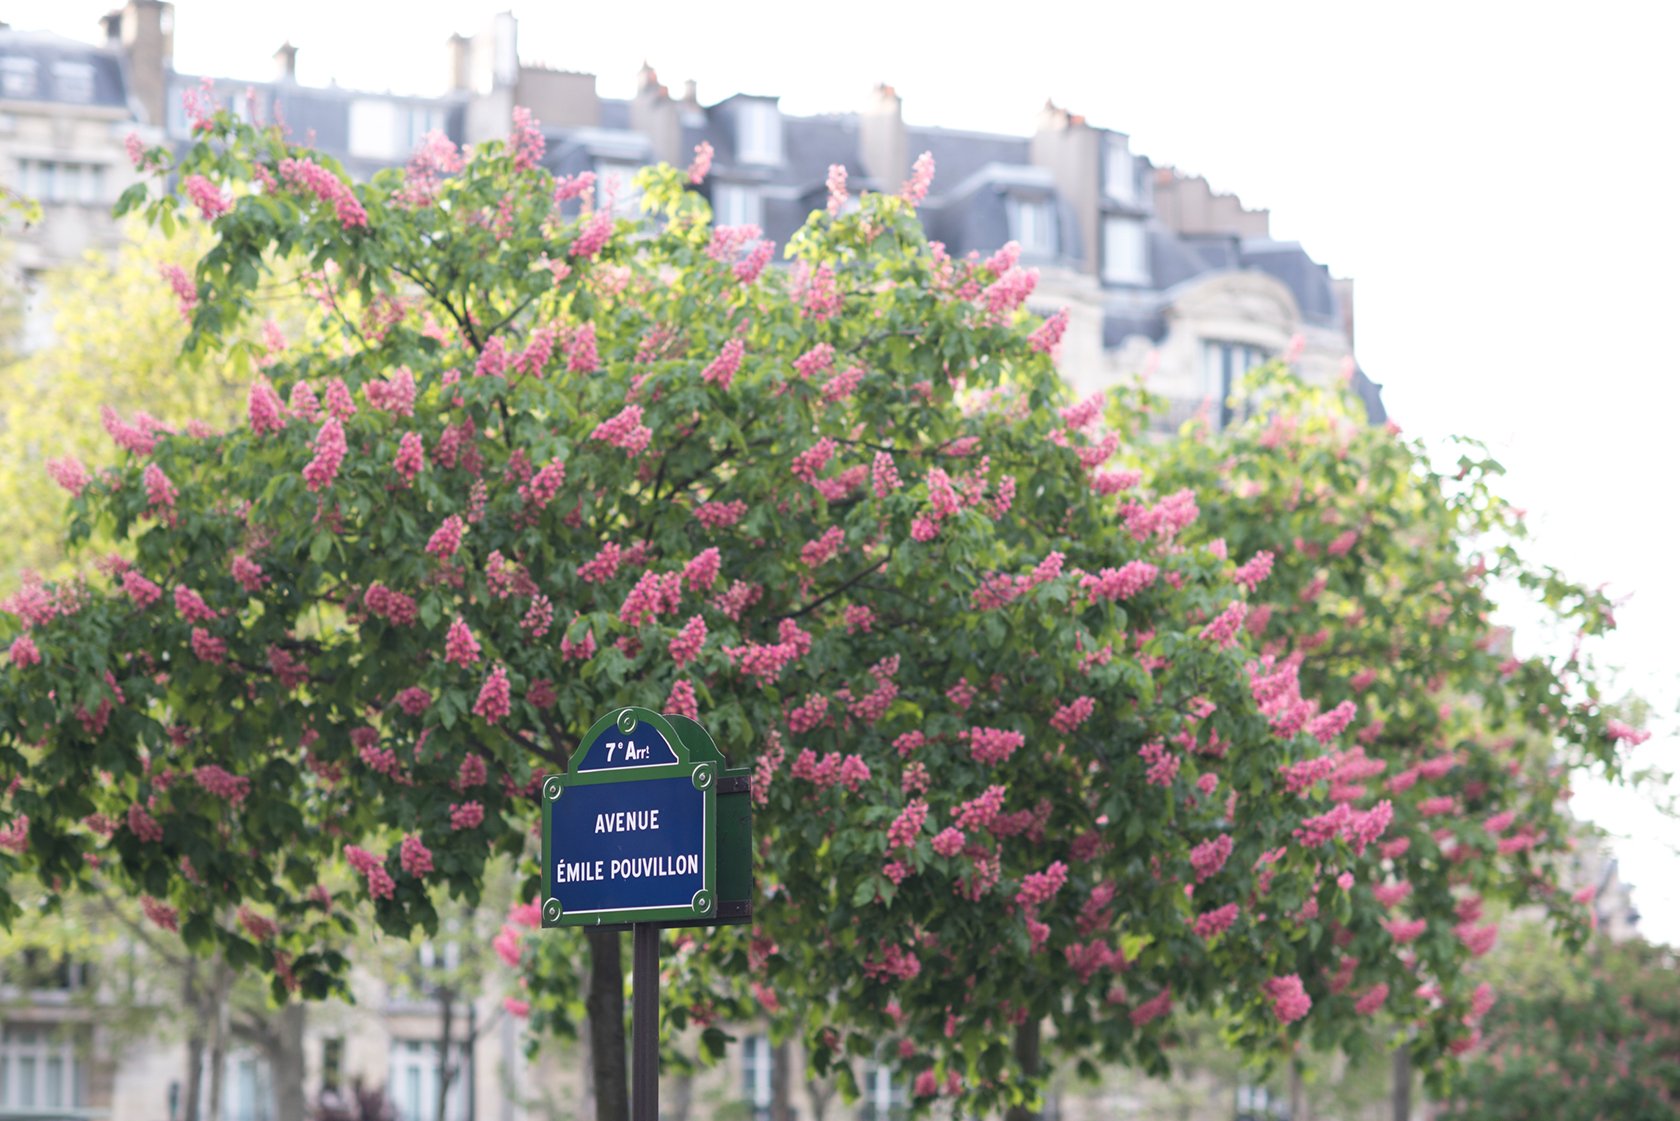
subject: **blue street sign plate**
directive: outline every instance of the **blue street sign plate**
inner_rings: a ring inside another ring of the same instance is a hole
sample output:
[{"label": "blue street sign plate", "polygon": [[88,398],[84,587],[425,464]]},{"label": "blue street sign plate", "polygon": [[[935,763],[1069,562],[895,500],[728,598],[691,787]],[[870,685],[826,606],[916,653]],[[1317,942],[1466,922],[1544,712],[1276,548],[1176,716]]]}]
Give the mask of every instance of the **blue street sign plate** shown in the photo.
[{"label": "blue street sign plate", "polygon": [[721,762],[704,756],[691,758],[689,747],[665,717],[646,709],[620,709],[599,720],[586,736],[567,773],[544,780],[543,862],[546,888],[543,913],[544,926],[595,925],[713,918],[716,910],[717,790]]}]

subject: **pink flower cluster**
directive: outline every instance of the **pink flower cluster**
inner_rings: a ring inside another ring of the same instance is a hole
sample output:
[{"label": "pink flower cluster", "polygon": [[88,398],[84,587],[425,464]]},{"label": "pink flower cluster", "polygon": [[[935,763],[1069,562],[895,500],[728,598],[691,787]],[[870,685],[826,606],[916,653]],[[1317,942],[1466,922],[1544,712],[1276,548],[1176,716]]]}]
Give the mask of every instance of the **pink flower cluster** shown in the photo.
[{"label": "pink flower cluster", "polygon": [[203,175],[194,174],[189,176],[183,181],[182,188],[188,197],[197,207],[205,220],[214,220],[232,209],[232,205],[226,194]]},{"label": "pink flower cluster", "polygon": [[8,655],[11,665],[19,668],[41,664],[42,660],[38,649],[32,638],[26,634],[22,634],[13,640],[8,651]]},{"label": "pink flower cluster", "polygon": [[919,205],[926,197],[935,174],[935,162],[931,151],[924,151],[914,161],[911,177],[906,181],[901,189],[900,196],[913,206]]},{"label": "pink flower cluster", "polygon": [[1190,861],[1195,872],[1198,883],[1205,881],[1217,873],[1226,863],[1234,848],[1233,839],[1228,835],[1222,835],[1192,847]]},{"label": "pink flower cluster", "polygon": [[1205,941],[1210,940],[1225,932],[1234,922],[1239,914],[1238,904],[1230,903],[1200,914],[1194,922],[1194,932]]},{"label": "pink flower cluster", "polygon": [[161,826],[145,807],[137,803],[131,803],[126,814],[128,829],[143,843],[157,843],[163,840],[164,833]]},{"label": "pink flower cluster", "polygon": [[79,497],[92,480],[92,476],[78,458],[73,455],[48,460],[46,465],[48,474],[54,482],[75,497]]},{"label": "pink flower cluster", "polygon": [[314,195],[318,200],[331,204],[340,223],[346,229],[368,225],[367,213],[349,185],[310,159],[286,158],[279,163],[280,178],[290,186]]},{"label": "pink flower cluster", "polygon": [[832,526],[820,536],[806,543],[801,550],[801,560],[808,568],[816,569],[838,554],[844,543],[844,530],[838,526]]},{"label": "pink flower cluster", "polygon": [[385,867],[383,859],[357,846],[350,845],[345,847],[344,852],[346,859],[354,869],[365,876],[371,898],[394,898],[395,883]]},{"label": "pink flower cluster", "polygon": [[1285,976],[1270,978],[1265,982],[1263,987],[1268,997],[1272,1002],[1274,1015],[1281,1024],[1288,1024],[1303,1018],[1310,1011],[1312,1004],[1298,975],[1291,974]]},{"label": "pink flower cluster", "polygon": [[314,456],[302,473],[309,491],[314,492],[322,490],[331,485],[336,478],[348,448],[341,421],[336,417],[328,417],[319,431],[314,447]]},{"label": "pink flower cluster", "polygon": [[988,765],[998,765],[1007,761],[1013,753],[1024,745],[1025,737],[1022,732],[984,727],[972,727],[959,735],[968,740],[972,757],[978,762]]},{"label": "pink flower cluster", "polygon": [[508,716],[511,710],[511,700],[510,685],[505,666],[499,663],[494,667],[482,686],[473,708],[473,713],[493,725]]},{"label": "pink flower cluster", "polygon": [[684,565],[682,576],[684,582],[691,591],[703,591],[714,587],[721,570],[721,554],[717,547],[709,547],[697,554]]},{"label": "pink flower cluster", "polygon": [[711,144],[705,140],[694,147],[694,157],[687,170],[687,178],[689,183],[693,185],[701,184],[710,170],[714,155],[714,150]]},{"label": "pink flower cluster", "polygon": [[1142,746],[1137,753],[1147,762],[1146,781],[1150,784],[1165,787],[1171,786],[1179,771],[1181,764],[1180,758],[1159,741],[1152,741]]},{"label": "pink flower cluster", "polygon": [[848,792],[855,792],[860,785],[871,777],[870,769],[860,757],[854,754],[842,755],[836,752],[827,753],[819,758],[809,749],[804,749],[796,759],[790,772],[792,777],[812,782],[819,789],[826,789],[838,784],[844,786]]},{"label": "pink flower cluster", "polygon": [[239,806],[248,795],[250,790],[250,780],[246,777],[234,775],[217,765],[209,764],[197,767],[194,772],[194,779],[199,786],[212,795],[222,799],[235,807]]},{"label": "pink flower cluster", "polygon": [[457,616],[447,632],[445,647],[445,661],[467,667],[477,662],[481,656],[481,647],[463,619]]},{"label": "pink flower cluster", "polygon": [[929,813],[929,805],[924,799],[916,798],[911,800],[890,825],[887,832],[887,846],[889,851],[900,848],[914,847]]},{"label": "pink flower cluster", "polygon": [[707,626],[702,615],[692,615],[677,636],[672,639],[668,645],[668,651],[674,663],[680,667],[698,658],[702,652],[708,633]]},{"label": "pink flower cluster", "polygon": [[1066,883],[1068,872],[1067,864],[1056,860],[1043,873],[1031,873],[1023,878],[1015,899],[1016,904],[1025,908],[1035,908],[1050,900]]},{"label": "pink flower cluster", "polygon": [[160,928],[172,932],[178,932],[179,913],[177,908],[164,903],[149,895],[143,895],[140,901],[143,912],[148,920]]},{"label": "pink flower cluster", "polygon": [[1221,651],[1233,645],[1249,608],[1242,601],[1232,601],[1223,611],[1203,628],[1199,636],[1202,640],[1213,642]]},{"label": "pink flower cluster", "polygon": [[748,511],[744,501],[735,500],[728,502],[705,501],[699,504],[693,512],[694,518],[707,528],[713,530],[730,527],[740,521]]},{"label": "pink flower cluster", "polygon": [[190,320],[198,302],[198,293],[196,285],[184,269],[179,266],[171,264],[159,265],[159,274],[167,280],[177,296],[179,311],[183,319]]},{"label": "pink flower cluster", "polygon": [[363,604],[371,614],[383,618],[397,626],[410,626],[418,619],[418,606],[412,597],[392,590],[376,581],[364,593]]},{"label": "pink flower cluster", "polygon": [[647,448],[651,440],[651,429],[641,423],[643,412],[639,405],[628,405],[613,417],[598,424],[591,434],[591,439],[600,440],[624,450],[629,458],[634,458]]},{"label": "pink flower cluster", "polygon": [[828,191],[827,212],[832,216],[837,216],[844,207],[849,197],[847,187],[847,170],[843,164],[832,164],[828,167],[825,185]]},{"label": "pink flower cluster", "polygon": [[1041,324],[1029,337],[1029,345],[1033,350],[1047,354],[1052,353],[1059,344],[1067,328],[1069,321],[1069,311],[1065,307],[1058,310]]},{"label": "pink flower cluster", "polygon": [[175,506],[178,498],[178,490],[165,473],[156,463],[147,465],[143,472],[143,483],[149,506],[170,508]]},{"label": "pink flower cluster", "polygon": [[1080,587],[1088,596],[1092,605],[1103,599],[1114,601],[1128,599],[1152,584],[1158,576],[1158,567],[1145,561],[1133,560],[1119,569],[1105,568],[1098,575],[1086,574],[1080,578]]},{"label": "pink flower cluster", "polygon": [[462,518],[457,515],[450,515],[440,525],[429,538],[424,551],[441,560],[451,558],[459,550],[466,527]]},{"label": "pink flower cluster", "polygon": [[693,683],[685,679],[678,679],[673,685],[663,706],[665,711],[685,716],[697,720],[699,715],[698,702]]},{"label": "pink flower cluster", "polygon": [[729,389],[733,378],[740,368],[744,353],[744,342],[738,338],[732,338],[725,343],[719,353],[702,371],[702,381],[711,384],[715,384],[722,390]]},{"label": "pink flower cluster", "polygon": [[682,599],[682,575],[676,572],[658,573],[644,572],[622,603],[618,613],[620,621],[632,627],[638,627],[665,614],[676,611]]},{"label": "pink flower cluster", "polygon": [[399,849],[401,866],[405,872],[416,877],[422,877],[434,871],[432,855],[417,835],[409,834],[404,837]]},{"label": "pink flower cluster", "polygon": [[530,109],[523,106],[515,106],[512,111],[512,128],[508,144],[514,158],[515,171],[528,171],[538,166],[545,151],[545,142],[537,121]]},{"label": "pink flower cluster", "polygon": [[1093,697],[1082,695],[1071,702],[1060,707],[1052,717],[1050,723],[1058,731],[1070,735],[1090,718],[1094,711],[1095,703]]},{"label": "pink flower cluster", "polygon": [[1262,550],[1258,552],[1247,562],[1234,570],[1231,578],[1233,583],[1252,591],[1270,575],[1275,557],[1271,552]]},{"label": "pink flower cluster", "polygon": [[450,820],[452,830],[459,831],[477,828],[484,820],[485,812],[481,803],[475,800],[450,805]]}]

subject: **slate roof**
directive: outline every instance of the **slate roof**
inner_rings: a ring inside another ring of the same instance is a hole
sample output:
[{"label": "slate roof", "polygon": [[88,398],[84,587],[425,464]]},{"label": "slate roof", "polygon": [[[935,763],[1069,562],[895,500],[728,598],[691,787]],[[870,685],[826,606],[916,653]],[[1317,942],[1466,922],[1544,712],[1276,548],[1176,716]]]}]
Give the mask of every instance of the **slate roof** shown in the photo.
[{"label": "slate roof", "polygon": [[[1096,271],[1081,259],[1083,240],[1072,205],[1058,195],[1052,175],[1032,164],[1027,137],[908,124],[906,134],[908,155],[931,151],[938,169],[934,187],[921,212],[930,237],[944,242],[953,254],[989,253],[1012,237],[1008,199],[1013,194],[1035,194],[1054,203],[1059,235],[1055,256],[1027,262]],[[852,189],[897,190],[900,183],[873,183],[861,168],[858,114],[782,115],[782,161],[775,166],[743,165],[736,160],[735,123],[744,103],[771,100],[740,93],[700,109],[680,104],[683,151],[705,140],[714,147],[714,173],[705,190],[724,180],[759,185],[765,236],[784,243],[826,199],[825,180],[830,164],[845,164]],[[1106,285],[1103,339],[1109,348],[1136,334],[1159,342],[1165,333],[1165,293],[1199,276],[1234,269],[1254,269],[1276,278],[1290,289],[1306,322],[1336,327],[1340,313],[1328,271],[1294,242],[1215,236],[1180,236],[1149,217],[1144,218],[1149,281],[1146,287]],[[217,81],[217,99],[238,106],[252,89],[259,114],[284,120],[293,134],[337,157],[352,174],[362,178],[402,158],[382,160],[353,157],[350,152],[350,104],[357,98],[380,97],[441,123],[453,140],[464,140],[468,94],[424,98],[294,84]],[[7,59],[38,74],[35,97],[51,101],[64,92],[55,85],[55,62],[93,68],[92,105],[127,106],[122,54],[114,48],[91,46],[48,33],[0,30],[0,77]],[[560,175],[592,169],[597,160],[644,161],[651,158],[647,140],[630,129],[631,101],[600,98],[598,125],[588,128],[545,127],[548,166]],[[179,95],[201,79],[176,73],[169,82],[170,132],[181,143],[187,142]],[[1359,373],[1355,382],[1376,422],[1384,417],[1378,386]]]},{"label": "slate roof", "polygon": [[0,100],[29,101],[128,109],[128,93],[122,54],[113,48],[94,46],[48,32],[7,29],[0,29]]}]

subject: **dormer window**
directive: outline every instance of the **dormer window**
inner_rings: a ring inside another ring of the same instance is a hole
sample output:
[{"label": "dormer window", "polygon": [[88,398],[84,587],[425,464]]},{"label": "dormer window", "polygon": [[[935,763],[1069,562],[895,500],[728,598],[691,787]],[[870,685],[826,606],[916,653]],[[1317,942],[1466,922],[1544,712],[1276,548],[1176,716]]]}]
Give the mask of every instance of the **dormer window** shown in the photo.
[{"label": "dormer window", "polygon": [[1104,283],[1137,285],[1148,284],[1149,278],[1147,239],[1141,219],[1111,216],[1104,219],[1103,224],[1101,275]]},{"label": "dormer window", "polygon": [[756,188],[748,185],[719,181],[714,184],[714,221],[716,225],[725,226],[763,225],[761,196]]},{"label": "dormer window", "polygon": [[62,101],[83,103],[92,102],[94,93],[94,67],[84,62],[61,61],[54,63],[52,68],[55,96]]},{"label": "dormer window", "polygon": [[1125,205],[1134,205],[1138,202],[1136,185],[1134,161],[1127,144],[1119,138],[1110,137],[1105,144],[1104,175],[1104,192],[1110,200]]},{"label": "dormer window", "polygon": [[0,96],[11,98],[32,98],[36,96],[38,87],[38,66],[31,58],[0,58]]},{"label": "dormer window", "polygon": [[737,148],[736,155],[739,162],[746,164],[777,165],[781,163],[783,157],[782,124],[780,111],[775,103],[767,100],[742,100],[738,105],[736,114]]},{"label": "dormer window", "polygon": [[1046,257],[1056,255],[1058,245],[1055,207],[1052,198],[1036,195],[1010,195],[1007,204],[1010,237],[1020,245],[1023,255]]}]

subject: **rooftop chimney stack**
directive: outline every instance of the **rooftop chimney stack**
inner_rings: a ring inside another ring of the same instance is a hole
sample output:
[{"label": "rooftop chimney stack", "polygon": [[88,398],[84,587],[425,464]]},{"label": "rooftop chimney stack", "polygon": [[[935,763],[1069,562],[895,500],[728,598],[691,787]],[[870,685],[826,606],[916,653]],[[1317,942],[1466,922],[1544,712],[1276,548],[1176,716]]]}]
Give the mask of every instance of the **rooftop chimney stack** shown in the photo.
[{"label": "rooftop chimney stack", "polygon": [[119,45],[127,56],[134,96],[149,123],[160,126],[165,123],[168,76],[172,68],[174,5],[164,0],[130,0],[120,12],[105,18],[108,39],[114,24],[117,32],[114,45]]},{"label": "rooftop chimney stack", "polygon": [[286,41],[275,52],[273,56],[276,65],[275,80],[281,83],[296,83],[296,67],[297,47]]},{"label": "rooftop chimney stack", "polygon": [[1028,145],[1032,164],[1050,171],[1063,203],[1072,210],[1075,224],[1071,245],[1064,236],[1062,249],[1065,255],[1076,259],[1078,271],[1095,275],[1100,269],[1102,134],[1087,124],[1085,118],[1047,100],[1039,115],[1036,130]]},{"label": "rooftop chimney stack", "polygon": [[446,43],[447,77],[447,88],[449,92],[465,92],[471,88],[472,47],[472,38],[456,33],[452,33]]},{"label": "rooftop chimney stack", "polygon": [[909,171],[908,139],[902,116],[902,99],[892,86],[882,83],[875,86],[859,118],[859,155],[864,173],[883,191],[895,191]]},{"label": "rooftop chimney stack", "polygon": [[632,129],[648,138],[654,159],[673,164],[682,164],[684,155],[681,149],[681,124],[678,105],[670,98],[668,89],[660,83],[656,71],[645,60],[637,77],[638,90],[630,105],[630,124]]}]

